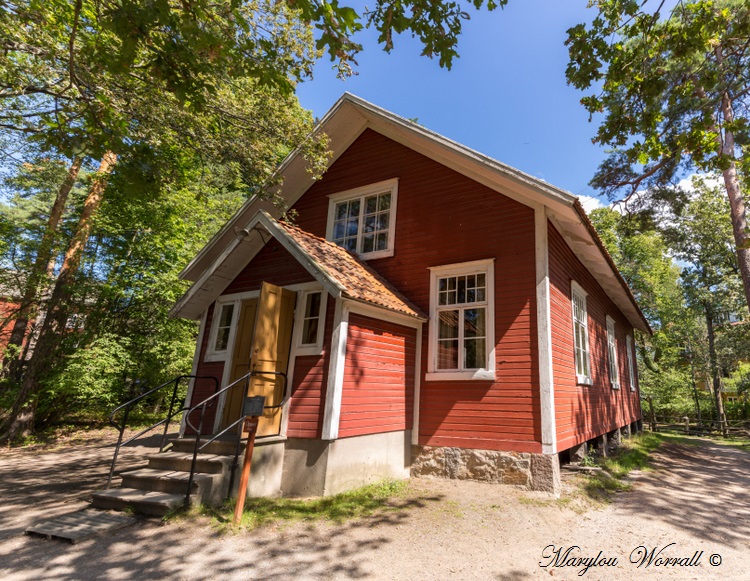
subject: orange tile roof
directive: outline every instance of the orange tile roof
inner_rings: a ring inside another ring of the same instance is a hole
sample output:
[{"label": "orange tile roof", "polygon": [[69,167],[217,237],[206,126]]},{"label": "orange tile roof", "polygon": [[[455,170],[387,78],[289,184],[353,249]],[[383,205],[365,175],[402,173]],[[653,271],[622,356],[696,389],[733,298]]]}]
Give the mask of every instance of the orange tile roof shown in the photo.
[{"label": "orange tile roof", "polygon": [[340,287],[344,296],[416,318],[427,319],[423,313],[395,289],[379,274],[347,250],[331,242],[304,231],[283,221],[276,222],[289,237],[310,259],[322,273]]}]

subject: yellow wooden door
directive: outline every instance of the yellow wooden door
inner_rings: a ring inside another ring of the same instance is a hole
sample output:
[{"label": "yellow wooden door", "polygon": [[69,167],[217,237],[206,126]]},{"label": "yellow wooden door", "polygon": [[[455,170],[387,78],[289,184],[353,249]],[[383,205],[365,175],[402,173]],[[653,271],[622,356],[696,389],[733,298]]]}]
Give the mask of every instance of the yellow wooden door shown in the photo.
[{"label": "yellow wooden door", "polygon": [[[287,373],[291,343],[296,293],[268,283],[263,282],[256,314],[250,365],[252,370],[256,372],[251,378],[248,396],[265,395],[265,406],[281,406],[284,393],[284,379],[280,376],[265,372],[280,372]],[[257,436],[275,435],[280,433],[282,409],[278,408],[266,409],[259,422]]]},{"label": "yellow wooden door", "polygon": [[[258,299],[254,298],[242,302],[232,357],[229,383],[232,383],[241,377],[249,373],[253,335],[258,304]],[[222,429],[240,417],[244,398],[244,393],[242,388],[238,386],[228,391],[222,416]]]}]

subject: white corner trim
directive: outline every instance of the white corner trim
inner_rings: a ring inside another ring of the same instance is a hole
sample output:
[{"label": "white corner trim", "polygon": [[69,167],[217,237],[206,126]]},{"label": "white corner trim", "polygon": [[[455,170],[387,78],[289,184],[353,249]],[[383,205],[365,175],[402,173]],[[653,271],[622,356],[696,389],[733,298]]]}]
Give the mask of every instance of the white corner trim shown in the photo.
[{"label": "white corner trim", "polygon": [[422,343],[422,325],[420,324],[416,329],[416,341],[415,364],[413,415],[413,422],[411,434],[411,441],[412,445],[418,445],[420,422],[421,381],[421,365]]},{"label": "white corner trim", "polygon": [[[199,328],[191,371],[191,375],[197,375],[197,371],[200,360],[200,354],[207,321],[207,308],[203,313],[200,323]],[[195,379],[191,379],[189,382],[184,407],[188,407],[192,400],[193,390],[194,392]],[[186,425],[187,412],[184,411],[180,422],[179,437],[183,437]]]},{"label": "white corner trim", "polygon": [[331,349],[324,415],[321,440],[334,440],[338,438],[345,364],[348,332],[349,309],[339,297],[336,301],[333,323],[334,327],[331,339]]},{"label": "white corner trim", "polygon": [[557,450],[553,371],[549,273],[548,230],[546,210],[544,206],[536,206],[535,211],[535,250],[537,323],[541,420],[542,453],[547,454],[555,454]]}]

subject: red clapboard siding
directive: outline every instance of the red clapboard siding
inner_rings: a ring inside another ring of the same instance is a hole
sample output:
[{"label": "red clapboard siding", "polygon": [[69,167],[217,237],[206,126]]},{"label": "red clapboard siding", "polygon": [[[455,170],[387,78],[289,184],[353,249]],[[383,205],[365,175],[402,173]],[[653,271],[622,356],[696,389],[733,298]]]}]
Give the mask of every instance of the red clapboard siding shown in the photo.
[{"label": "red clapboard siding", "polygon": [[329,296],[327,305],[324,335],[323,351],[321,355],[296,357],[292,383],[291,399],[289,405],[289,419],[286,432],[288,437],[316,439],[321,437],[330,357],[330,342],[333,326],[333,319],[335,308],[335,301]]},{"label": "red clapboard siding", "polygon": [[276,285],[281,286],[312,281],[315,279],[274,239],[269,242],[229,285],[222,293],[223,295],[260,289],[263,281]]},{"label": "red clapboard siding", "polygon": [[[606,295],[594,278],[577,258],[553,225],[548,223],[553,365],[558,450],[563,450],[641,418],[639,391],[631,391],[626,348],[626,335],[632,335],[633,328],[624,316]],[[588,294],[587,303],[591,367],[593,386],[577,385],[575,369],[571,293],[571,280],[581,285]],[[607,314],[615,320],[615,331],[621,389],[613,390],[609,381],[606,323]]]},{"label": "red clapboard siding", "polygon": [[[523,451],[541,451],[540,434],[535,288],[534,211],[412,150],[368,129],[342,154],[320,180],[313,185],[293,207],[298,213],[297,223],[303,230],[325,237],[329,195],[392,178],[399,179],[394,256],[367,262],[424,312],[429,312],[429,267],[490,258],[495,258],[495,325],[497,376],[496,382],[423,382],[421,389],[419,440],[420,444]],[[494,420],[488,425],[476,423],[466,430],[467,403]],[[422,347],[422,372],[427,370],[429,329],[425,328]]]},{"label": "red clapboard siding", "polygon": [[[208,345],[213,314],[213,304],[208,308],[206,323],[199,354],[199,361],[196,372],[196,376],[207,376],[216,378],[220,384],[223,374],[224,362],[205,362],[204,358]],[[208,379],[200,379],[195,380],[190,404],[192,406],[202,401],[214,393],[216,389],[216,383]],[[212,432],[216,409],[216,404],[206,409],[206,413],[203,422],[202,434],[209,434]],[[195,412],[190,419],[193,424],[197,427],[200,420],[198,412]],[[194,432],[188,429],[187,434]]]},{"label": "red clapboard siding", "polygon": [[339,431],[339,437],[346,437],[409,429],[412,427],[416,344],[416,330],[364,316],[351,314],[349,320]]}]

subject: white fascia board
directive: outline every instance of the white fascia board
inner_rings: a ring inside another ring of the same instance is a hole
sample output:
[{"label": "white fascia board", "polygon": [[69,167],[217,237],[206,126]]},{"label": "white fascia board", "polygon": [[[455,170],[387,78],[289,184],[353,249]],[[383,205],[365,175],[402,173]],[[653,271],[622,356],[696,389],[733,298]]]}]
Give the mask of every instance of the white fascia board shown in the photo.
[{"label": "white fascia board", "polygon": [[[259,210],[242,231],[248,234],[242,237],[235,237],[214,262],[178,301],[168,314],[172,317],[193,318],[198,316],[219,296],[221,292],[257,254],[265,246],[266,241],[254,239],[248,242],[249,233],[259,226],[268,234],[275,239],[335,298],[340,297],[345,287],[328,274],[326,270],[299,247],[266,211]],[[246,250],[230,267],[225,266],[244,243]],[[223,268],[227,271],[220,276],[219,271]]]},{"label": "white fascia board", "polygon": [[591,236],[587,228],[582,224],[577,216],[563,217],[559,214],[553,212],[548,214],[549,219],[564,239],[571,250],[596,280],[605,293],[625,316],[633,327],[649,334],[649,330],[645,325],[640,313],[633,303],[623,287],[619,279],[602,255],[601,249]]},{"label": "white fascia board", "polygon": [[271,235],[318,281],[330,295],[337,299],[345,291],[345,287],[338,282],[327,270],[299,247],[275,221],[271,216],[266,213],[261,211],[259,215],[258,223],[262,224]]},{"label": "white fascia board", "polygon": [[414,317],[375,304],[352,298],[348,296],[343,296],[344,300],[349,312],[408,327],[421,329],[423,324],[429,319],[422,317]]}]

